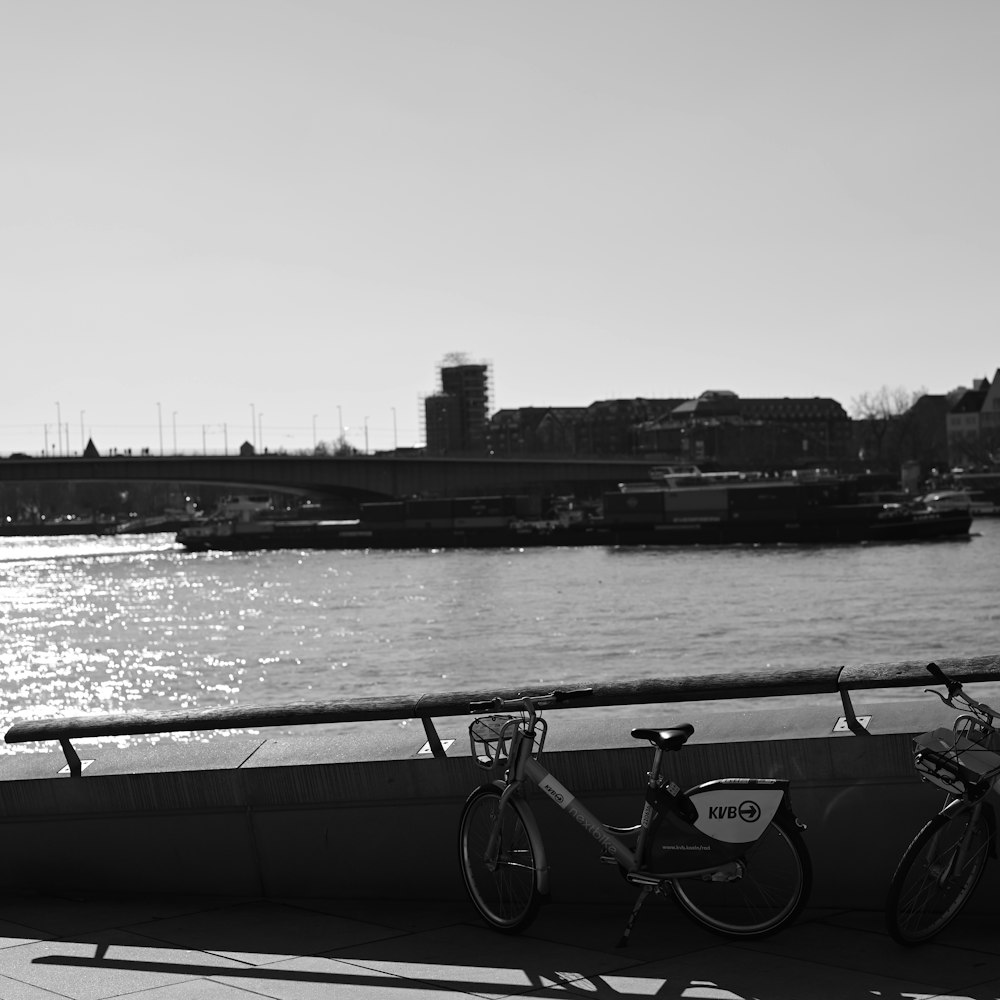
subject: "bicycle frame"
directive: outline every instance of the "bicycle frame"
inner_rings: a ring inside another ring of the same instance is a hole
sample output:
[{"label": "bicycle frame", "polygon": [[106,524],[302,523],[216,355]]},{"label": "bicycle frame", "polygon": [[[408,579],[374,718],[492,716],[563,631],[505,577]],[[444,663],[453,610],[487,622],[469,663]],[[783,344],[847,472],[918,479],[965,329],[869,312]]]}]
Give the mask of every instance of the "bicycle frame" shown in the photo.
[{"label": "bicycle frame", "polygon": [[662,773],[663,755],[679,749],[695,730],[687,723],[661,729],[635,728],[631,735],[652,745],[654,755],[646,786],[640,823],[622,828],[605,823],[541,763],[548,727],[541,710],[557,703],[590,694],[589,688],[492,699],[470,704],[471,712],[494,712],[475,719],[469,727],[472,757],[482,769],[504,768],[503,777],[472,790],[463,807],[459,827],[459,859],[466,890],[483,919],[498,932],[518,933],[531,923],[549,889],[549,867],[538,823],[524,793],[531,783],[601,845],[601,862],[617,865],[625,880],[640,890],[619,943],[624,948],[644,900],[652,893],[671,893],[683,911],[703,927],[728,936],[754,938],[770,934],[794,919],[806,902],[811,884],[811,864],[788,798],[788,779],[720,778],[684,790]]},{"label": "bicycle frame", "polygon": [[[644,871],[640,862],[646,855],[646,842],[649,837],[654,809],[646,800],[638,827],[628,828],[611,827],[598,818],[587,806],[532,756],[535,731],[535,707],[529,703],[525,709],[529,717],[527,722],[517,722],[512,736],[505,779],[495,783],[502,789],[499,808],[500,815],[512,797],[517,794],[526,781],[533,783],[595,840],[621,866],[629,880],[638,884],[657,885],[673,879],[692,878],[722,873],[724,877],[738,877],[742,868],[735,856],[699,867],[660,871]],[[756,813],[751,820],[760,826],[750,837],[722,834],[722,842],[737,845],[752,843],[768,824],[785,798],[788,782],[777,779],[723,779],[706,783],[691,791],[696,796],[707,795],[709,801],[718,801],[720,795],[731,799],[735,788]],[[493,829],[486,848],[487,863],[492,868],[496,865],[499,851],[500,822]],[[659,788],[663,750],[655,748],[647,788]],[[539,862],[539,890],[547,891],[548,865],[544,856]],[[634,851],[617,834],[638,834]],[[736,807],[715,805],[708,809],[730,812]],[[725,824],[726,816],[716,816],[712,821],[716,826]],[[692,831],[712,836],[689,825]],[[759,804],[751,797],[754,792],[760,800]]]}]

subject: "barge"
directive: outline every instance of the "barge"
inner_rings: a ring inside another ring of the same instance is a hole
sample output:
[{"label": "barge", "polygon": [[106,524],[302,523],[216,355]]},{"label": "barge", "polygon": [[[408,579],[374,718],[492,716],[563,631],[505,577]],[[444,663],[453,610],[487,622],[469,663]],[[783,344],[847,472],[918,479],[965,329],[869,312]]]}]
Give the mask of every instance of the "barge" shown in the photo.
[{"label": "barge", "polygon": [[860,499],[851,481],[808,483],[777,481],[668,488],[656,484],[622,485],[619,491],[605,494],[598,509],[587,515],[540,517],[537,499],[511,496],[427,499],[361,504],[358,518],[333,520],[274,516],[210,517],[178,531],[176,538],[188,551],[279,549],[383,549],[516,548],[550,546],[643,546],[765,544],[822,544],[912,541],[968,537],[972,519],[969,511],[936,509],[921,503],[887,503]]}]

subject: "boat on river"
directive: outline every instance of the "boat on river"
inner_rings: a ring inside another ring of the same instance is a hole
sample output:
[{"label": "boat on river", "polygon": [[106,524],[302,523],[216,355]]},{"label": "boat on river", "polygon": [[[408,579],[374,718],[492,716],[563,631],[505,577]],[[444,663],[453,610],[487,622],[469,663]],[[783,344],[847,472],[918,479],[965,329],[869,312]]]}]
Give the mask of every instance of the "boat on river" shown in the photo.
[{"label": "boat on river", "polygon": [[278,549],[378,549],[517,548],[543,546],[650,546],[756,544],[822,544],[914,541],[968,537],[973,516],[965,509],[937,509],[923,503],[864,500],[851,480],[811,482],[778,481],[728,482],[678,487],[660,484],[623,484],[617,492],[605,493],[598,508],[585,514],[563,510],[550,517],[539,516],[539,503],[534,498],[509,496],[421,499],[361,504],[358,518],[334,519],[274,515],[211,517],[178,531],[176,539],[190,551]]},{"label": "boat on river", "polygon": [[935,510],[967,510],[973,517],[994,516],[1000,515],[1000,505],[991,501],[984,491],[954,490],[943,490],[923,495],[918,501]]}]

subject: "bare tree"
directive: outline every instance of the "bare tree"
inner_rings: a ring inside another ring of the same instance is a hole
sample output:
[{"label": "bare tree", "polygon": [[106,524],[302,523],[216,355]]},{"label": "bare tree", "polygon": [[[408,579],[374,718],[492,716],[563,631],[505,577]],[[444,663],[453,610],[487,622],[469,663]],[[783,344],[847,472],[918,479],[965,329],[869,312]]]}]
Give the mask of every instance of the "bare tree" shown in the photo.
[{"label": "bare tree", "polygon": [[926,388],[909,390],[902,386],[896,387],[884,386],[877,390],[864,392],[852,399],[852,415],[856,422],[859,456],[865,461],[887,468],[896,468],[904,458],[912,456],[902,454],[903,450],[913,451],[915,444],[911,439],[918,431],[913,418],[915,405],[927,392]]},{"label": "bare tree", "polygon": [[312,454],[324,457],[349,457],[360,453],[359,449],[350,444],[345,435],[341,434],[337,439],[329,441],[319,441],[313,450]]},{"label": "bare tree", "polygon": [[852,415],[855,419],[866,420],[887,420],[900,415],[910,408],[927,391],[924,387],[914,392],[901,386],[893,388],[888,386],[884,386],[877,390],[864,392],[852,399]]}]

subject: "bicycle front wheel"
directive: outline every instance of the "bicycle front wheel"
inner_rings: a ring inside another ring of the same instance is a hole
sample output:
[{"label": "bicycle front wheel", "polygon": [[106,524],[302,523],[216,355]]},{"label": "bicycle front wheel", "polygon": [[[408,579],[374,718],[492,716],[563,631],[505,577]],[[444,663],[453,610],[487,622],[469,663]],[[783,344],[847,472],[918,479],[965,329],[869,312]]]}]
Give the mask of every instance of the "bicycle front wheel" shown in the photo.
[{"label": "bicycle front wheel", "polygon": [[[541,899],[536,876],[538,860],[542,855],[541,846],[535,842],[535,827],[526,806],[516,799],[510,799],[500,816],[500,789],[493,784],[477,788],[466,801],[461,817],[459,835],[459,855],[464,882],[470,898],[485,921],[495,929],[507,933],[516,933],[528,926],[536,915]],[[487,851],[491,833],[499,821],[500,825],[499,843],[495,858],[487,858]]]},{"label": "bicycle front wheel", "polygon": [[772,821],[758,840],[749,847],[739,862],[740,872],[733,877],[718,881],[707,878],[694,877],[674,880],[672,884],[675,897],[682,907],[694,920],[717,933],[740,938],[756,938],[771,934],[795,918],[807,900],[811,886],[811,863],[806,846],[793,819],[779,816]]},{"label": "bicycle front wheel", "polygon": [[935,816],[922,828],[906,850],[891,880],[886,903],[886,926],[892,938],[902,945],[914,945],[928,940],[946,927],[962,909],[981,878],[988,856],[990,831],[982,812],[970,808]]}]

